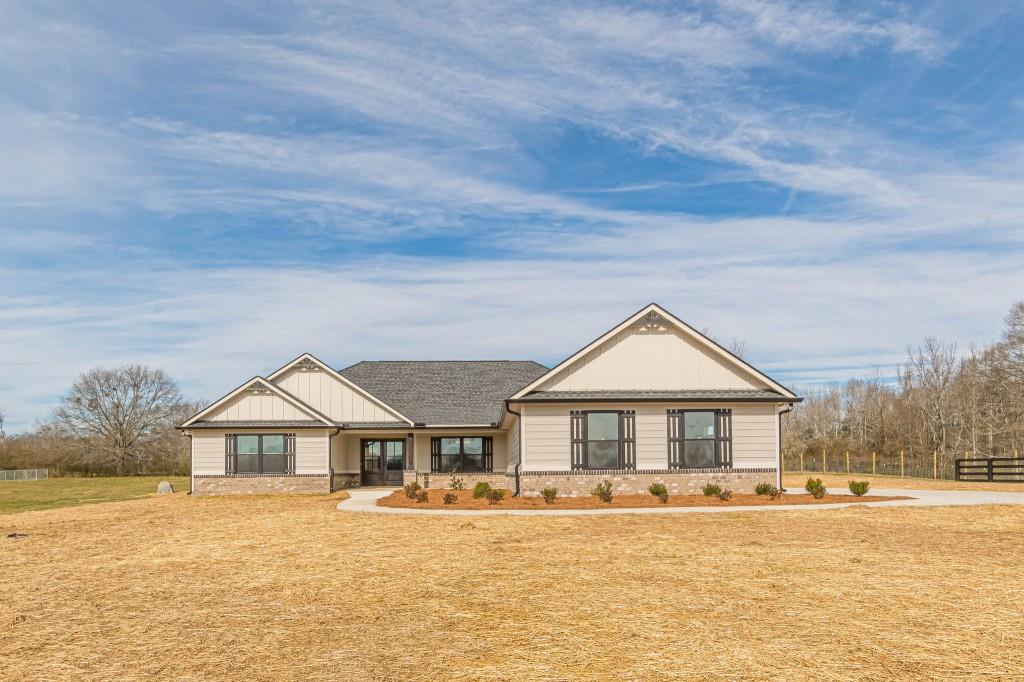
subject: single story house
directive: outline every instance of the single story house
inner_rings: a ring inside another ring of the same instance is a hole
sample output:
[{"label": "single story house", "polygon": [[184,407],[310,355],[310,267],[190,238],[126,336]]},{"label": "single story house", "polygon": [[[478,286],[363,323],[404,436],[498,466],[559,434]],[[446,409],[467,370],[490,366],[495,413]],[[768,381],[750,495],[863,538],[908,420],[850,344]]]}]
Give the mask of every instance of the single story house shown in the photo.
[{"label": "single story house", "polygon": [[355,486],[398,486],[414,480],[429,488],[448,486],[453,473],[470,486],[481,479],[523,495],[536,495],[550,484],[566,496],[586,494],[600,481],[610,479],[619,493],[642,492],[654,481],[664,482],[673,493],[695,492],[710,480],[744,492],[760,481],[781,484],[781,415],[802,398],[657,305],[651,303],[551,369],[532,361],[364,361],[339,370],[305,353],[267,376],[253,377],[179,426],[191,441],[191,488],[194,493],[323,492]]}]

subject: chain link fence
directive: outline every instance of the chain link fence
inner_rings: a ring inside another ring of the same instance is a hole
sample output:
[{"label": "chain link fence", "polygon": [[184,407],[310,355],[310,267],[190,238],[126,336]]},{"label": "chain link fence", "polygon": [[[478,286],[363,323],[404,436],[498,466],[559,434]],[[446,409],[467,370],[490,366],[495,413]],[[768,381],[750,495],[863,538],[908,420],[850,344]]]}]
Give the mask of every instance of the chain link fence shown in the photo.
[{"label": "chain link fence", "polygon": [[[869,474],[916,478],[955,480],[955,462],[957,458],[967,456],[966,453],[875,452],[835,451],[826,451],[784,454],[784,471],[791,473],[804,472],[808,473]],[[970,454],[970,456],[985,457],[985,455]]]},{"label": "chain link fence", "polygon": [[48,478],[48,469],[25,469],[21,470],[0,470],[0,481],[44,480]]}]

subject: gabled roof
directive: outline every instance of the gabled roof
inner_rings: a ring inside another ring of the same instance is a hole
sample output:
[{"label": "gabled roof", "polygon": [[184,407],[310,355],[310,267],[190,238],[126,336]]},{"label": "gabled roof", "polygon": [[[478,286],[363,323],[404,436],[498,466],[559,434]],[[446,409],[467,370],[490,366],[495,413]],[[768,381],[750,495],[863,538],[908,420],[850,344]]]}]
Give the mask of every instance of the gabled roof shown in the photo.
[{"label": "gabled roof", "polygon": [[462,426],[479,426],[497,423],[504,406],[504,400],[519,388],[547,372],[546,366],[530,361],[364,361],[340,370],[341,374],[397,408],[418,424]]},{"label": "gabled roof", "polygon": [[725,363],[740,369],[757,378],[786,398],[797,398],[796,394],[791,390],[754,367],[664,309],[655,303],[651,303],[638,311],[566,359],[516,392],[511,399],[517,400],[536,390],[543,382],[555,376],[564,369],[576,362],[631,325],[650,315],[666,321],[678,329]]},{"label": "gabled roof", "polygon": [[333,426],[333,422],[329,418],[302,401],[281,389],[263,377],[256,376],[241,385],[223,397],[199,412],[181,424],[179,428],[184,428],[200,421],[205,416],[230,401],[246,390],[257,386],[262,389],[268,390],[306,414],[314,421],[322,423],[329,426]]},{"label": "gabled roof", "polygon": [[408,424],[412,424],[413,420],[380,398],[366,390],[350,379],[309,353],[304,353],[272,373],[267,377],[271,381],[295,366],[303,362],[315,364],[347,387],[401,419],[405,420]]}]

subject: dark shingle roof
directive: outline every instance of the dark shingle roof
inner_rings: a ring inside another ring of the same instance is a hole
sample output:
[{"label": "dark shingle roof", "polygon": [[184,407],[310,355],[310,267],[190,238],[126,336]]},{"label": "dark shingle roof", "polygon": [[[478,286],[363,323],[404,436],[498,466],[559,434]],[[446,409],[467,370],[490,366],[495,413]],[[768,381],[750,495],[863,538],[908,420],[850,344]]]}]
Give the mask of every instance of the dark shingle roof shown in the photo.
[{"label": "dark shingle roof", "polygon": [[491,424],[498,420],[504,401],[521,388],[546,373],[549,369],[533,361],[364,361],[340,370],[340,374],[416,422],[433,425]]},{"label": "dark shingle roof", "polygon": [[792,398],[786,397],[774,391],[750,389],[720,390],[603,390],[581,391],[541,391],[533,392],[519,399],[519,401],[543,401],[600,400],[693,401],[722,401],[726,400],[747,401],[766,401],[793,402]]}]

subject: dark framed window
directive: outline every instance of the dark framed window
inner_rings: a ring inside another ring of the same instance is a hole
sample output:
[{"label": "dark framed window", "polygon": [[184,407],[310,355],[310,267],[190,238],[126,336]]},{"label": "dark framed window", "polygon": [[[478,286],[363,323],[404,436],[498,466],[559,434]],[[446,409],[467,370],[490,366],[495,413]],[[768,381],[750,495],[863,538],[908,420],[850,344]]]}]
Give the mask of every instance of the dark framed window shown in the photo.
[{"label": "dark framed window", "polygon": [[295,434],[228,434],[226,438],[226,474],[292,474],[295,470]]},{"label": "dark framed window", "polygon": [[431,471],[435,473],[464,472],[491,472],[493,464],[493,441],[491,437],[481,436],[443,436],[432,438]]},{"label": "dark framed window", "polygon": [[701,469],[712,468],[730,468],[732,464],[731,410],[668,410],[669,468]]},{"label": "dark framed window", "polygon": [[570,416],[571,444],[571,468],[600,470],[631,469],[635,468],[635,412],[631,410],[596,410],[592,411],[571,411]]}]

